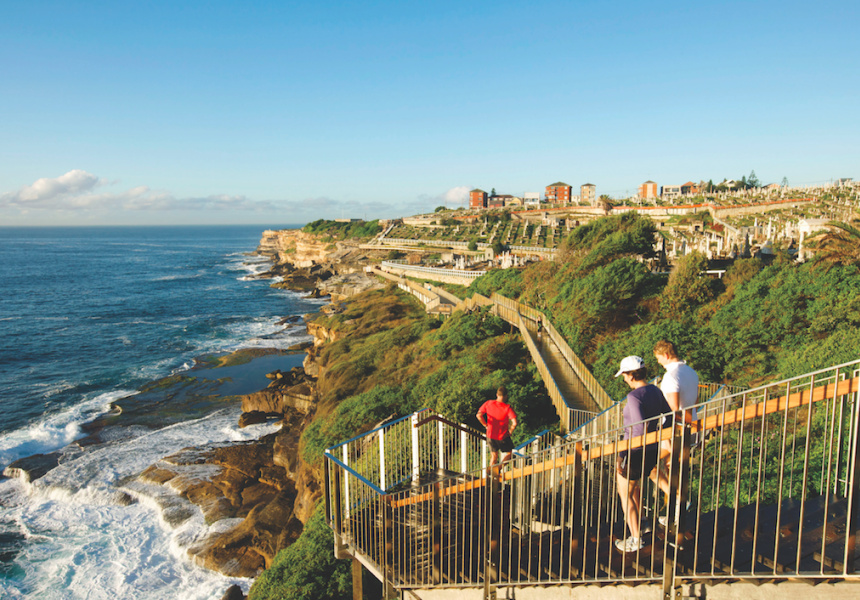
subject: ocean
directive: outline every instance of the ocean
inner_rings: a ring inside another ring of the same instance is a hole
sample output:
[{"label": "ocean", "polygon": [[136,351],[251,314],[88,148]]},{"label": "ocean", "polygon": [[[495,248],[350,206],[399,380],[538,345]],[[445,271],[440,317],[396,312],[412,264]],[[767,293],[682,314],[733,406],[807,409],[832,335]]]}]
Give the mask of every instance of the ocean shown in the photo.
[{"label": "ocean", "polygon": [[[238,429],[239,406],[236,402],[200,407],[162,427],[117,427],[108,443],[83,448],[71,443],[85,436],[82,425],[111,410],[111,402],[134,394],[144,383],[191,369],[197,356],[246,348],[284,348],[309,339],[303,327],[285,327],[283,318],[316,311],[322,303],[294,292],[270,288],[270,281],[254,278],[270,265],[264,258],[247,255],[257,247],[264,226],[174,227],[0,228],[0,407],[0,468],[35,454],[60,452],[59,466],[31,484],[17,478],[0,479],[0,598],[77,599],[218,599],[232,582],[247,590],[252,581],[226,577],[192,564],[185,550],[207,533],[230,523],[207,525],[200,515],[173,526],[162,515],[163,500],[127,485],[134,476],[160,458],[185,447],[255,438],[275,430],[271,423]],[[128,492],[136,502],[119,501]],[[269,383],[262,374],[257,390]]]}]

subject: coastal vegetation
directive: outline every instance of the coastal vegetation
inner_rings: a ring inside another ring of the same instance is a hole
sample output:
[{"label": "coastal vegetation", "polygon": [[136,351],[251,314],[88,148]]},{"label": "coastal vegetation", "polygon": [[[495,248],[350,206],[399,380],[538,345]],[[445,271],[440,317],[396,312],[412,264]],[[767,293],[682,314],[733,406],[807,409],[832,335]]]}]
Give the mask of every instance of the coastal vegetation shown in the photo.
[{"label": "coastal vegetation", "polygon": [[[458,313],[443,322],[426,314],[418,301],[395,286],[363,293],[312,320],[311,328],[330,341],[310,351],[319,368],[318,390],[320,398],[314,418],[302,432],[299,451],[302,462],[314,470],[321,470],[324,449],[370,429],[387,418],[404,415],[420,408],[430,408],[453,420],[480,428],[475,415],[482,402],[493,397],[498,386],[504,384],[509,389],[509,400],[521,419],[513,439],[518,444],[546,428],[558,428],[558,419],[519,333],[511,333],[508,325],[485,309]],[[281,598],[336,599],[349,597],[351,586],[349,562],[333,560],[331,530],[325,525],[321,504],[296,541],[277,555],[271,567],[257,579],[248,596],[253,600]]]},{"label": "coastal vegetation", "polygon": [[324,242],[371,238],[381,232],[382,228],[377,220],[367,221],[360,220],[344,221],[336,221],[323,219],[319,219],[304,226],[302,230],[306,233],[318,234]]},{"label": "coastal vegetation", "polygon": [[481,403],[492,396],[499,385],[507,384],[512,405],[521,417],[521,425],[515,433],[515,441],[523,440],[543,429],[557,424],[557,418],[526,348],[517,333],[512,334],[508,325],[484,309],[468,313],[460,312],[444,322],[427,315],[417,301],[393,286],[362,294],[347,303],[344,312],[318,318],[313,324],[329,330],[336,339],[320,348],[315,358],[323,373],[318,383],[320,398],[316,417],[303,433],[301,447],[302,459],[309,465],[320,466],[324,449],[368,429],[387,417],[404,415],[420,408],[430,408],[456,421],[479,427],[475,414]]},{"label": "coastal vegetation", "polygon": [[492,272],[471,284],[474,290],[487,295],[493,289],[545,311],[574,350],[592,367],[594,374],[613,397],[626,392],[613,378],[619,357],[634,353],[643,356],[652,373],[661,372],[650,351],[660,338],[671,338],[704,380],[750,386],[855,358],[860,342],[860,266],[856,260],[859,236],[832,233],[820,236],[822,251],[818,260],[799,264],[780,254],[770,266],[755,258],[736,260],[722,279],[705,276],[707,258],[695,252],[679,259],[671,275],[650,272],[641,261],[652,256],[653,225],[647,220],[628,213],[596,220],[573,231],[556,261],[537,263],[524,268]]}]

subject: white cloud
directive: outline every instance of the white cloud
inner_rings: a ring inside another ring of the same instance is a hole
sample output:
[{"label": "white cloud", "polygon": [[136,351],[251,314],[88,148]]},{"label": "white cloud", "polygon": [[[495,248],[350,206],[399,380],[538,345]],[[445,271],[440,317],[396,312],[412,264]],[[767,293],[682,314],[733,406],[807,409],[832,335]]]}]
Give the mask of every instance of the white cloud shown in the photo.
[{"label": "white cloud", "polygon": [[110,210],[133,211],[218,210],[248,210],[252,211],[271,210],[276,206],[268,201],[254,201],[244,196],[214,195],[203,197],[179,198],[166,191],[153,190],[146,185],[136,186],[126,190],[116,190],[102,189],[115,187],[115,182],[109,183],[84,170],[73,170],[56,178],[42,178],[16,192],[10,192],[0,195],[0,208],[16,209],[23,213],[35,209],[47,211],[99,211]]},{"label": "white cloud", "polygon": [[424,194],[419,196],[417,201],[409,203],[403,207],[405,211],[400,212],[400,215],[431,212],[439,206],[445,206],[448,208],[456,208],[462,206],[468,206],[469,193],[472,188],[469,186],[456,186],[440,194],[434,195]]},{"label": "white cloud", "polygon": [[471,190],[470,186],[458,186],[453,188],[452,188],[443,194],[446,202],[446,206],[455,207],[462,205],[468,206],[469,193]]},{"label": "white cloud", "polygon": [[73,170],[61,176],[54,178],[41,178],[29,186],[24,187],[12,196],[16,202],[39,204],[47,202],[55,198],[65,195],[81,193],[95,188],[99,182],[99,178],[82,170]]}]

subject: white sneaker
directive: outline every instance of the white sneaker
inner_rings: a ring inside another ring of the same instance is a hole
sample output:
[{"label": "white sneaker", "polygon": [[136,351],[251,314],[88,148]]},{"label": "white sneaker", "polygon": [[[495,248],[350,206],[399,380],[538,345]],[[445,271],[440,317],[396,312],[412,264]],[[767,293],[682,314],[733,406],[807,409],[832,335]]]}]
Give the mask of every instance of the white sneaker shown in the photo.
[{"label": "white sneaker", "polygon": [[644,540],[640,537],[629,536],[629,537],[623,540],[619,539],[615,541],[616,548],[624,553],[635,552],[645,547]]}]

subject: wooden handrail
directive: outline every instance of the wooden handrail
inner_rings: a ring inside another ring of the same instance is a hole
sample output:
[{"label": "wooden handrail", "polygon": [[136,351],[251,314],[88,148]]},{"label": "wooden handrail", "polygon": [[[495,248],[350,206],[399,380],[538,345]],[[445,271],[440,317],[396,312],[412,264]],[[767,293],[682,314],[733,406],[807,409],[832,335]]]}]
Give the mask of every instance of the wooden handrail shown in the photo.
[{"label": "wooden handrail", "polygon": [[[774,413],[814,403],[832,397],[836,397],[860,391],[860,376],[835,383],[829,383],[811,390],[807,389],[743,408],[732,410],[694,422],[690,426],[692,432],[704,431],[762,417]],[[640,447],[673,438],[675,433],[672,428],[667,428],[660,432],[651,432],[626,440],[622,440],[581,451],[581,445],[577,444],[568,456],[544,461],[520,468],[515,468],[500,475],[505,482],[554,469],[573,465],[578,460],[587,461],[614,454],[620,451]],[[478,488],[486,484],[486,475],[476,480],[446,486],[439,491],[439,496],[446,496]],[[388,504],[397,508],[433,499],[433,492],[427,492],[416,496],[395,500],[389,497]],[[422,422],[434,419],[431,417]]]}]

